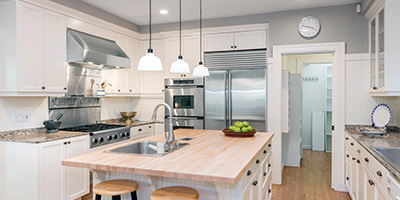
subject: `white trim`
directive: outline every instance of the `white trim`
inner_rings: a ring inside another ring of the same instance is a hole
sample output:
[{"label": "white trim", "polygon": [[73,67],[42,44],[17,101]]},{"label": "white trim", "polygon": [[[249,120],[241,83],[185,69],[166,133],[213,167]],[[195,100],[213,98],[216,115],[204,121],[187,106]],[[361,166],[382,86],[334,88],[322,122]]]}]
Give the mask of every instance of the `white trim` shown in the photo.
[{"label": "white trim", "polygon": [[354,61],[365,60],[369,60],[370,58],[368,53],[364,53],[362,54],[346,54],[345,57],[346,61]]},{"label": "white trim", "polygon": [[[233,33],[232,32],[254,31],[261,30],[268,30],[269,28],[269,23],[259,23],[257,24],[251,24],[241,25],[229,26],[215,27],[203,28],[203,35],[208,34]],[[169,31],[154,33],[152,33],[152,37],[159,37],[163,38],[174,37],[179,37],[179,31],[175,30],[173,31]],[[199,29],[197,28],[195,29],[190,29],[182,30],[182,35],[183,37],[188,36],[198,36],[199,34]],[[149,35],[149,33],[142,34],[141,40],[145,40],[149,39]]]},{"label": "white trim", "polygon": [[[299,54],[326,53],[333,53],[333,58],[332,62],[333,68],[333,105],[333,123],[335,126],[335,130],[332,135],[332,188],[338,191],[346,191],[345,182],[345,147],[344,143],[345,125],[345,82],[342,78],[345,77],[345,42],[339,42],[335,43],[328,43],[306,44],[296,45],[274,46],[273,49],[273,55],[272,84],[268,87],[272,98],[271,104],[272,104],[270,112],[272,112],[274,117],[268,119],[269,125],[268,132],[272,132],[275,134],[273,140],[273,146],[275,146],[273,153],[273,170],[273,183],[276,184],[282,184],[282,172],[280,164],[281,164],[282,156],[281,113],[281,103],[282,55]],[[338,77],[342,77],[340,81]]]}]

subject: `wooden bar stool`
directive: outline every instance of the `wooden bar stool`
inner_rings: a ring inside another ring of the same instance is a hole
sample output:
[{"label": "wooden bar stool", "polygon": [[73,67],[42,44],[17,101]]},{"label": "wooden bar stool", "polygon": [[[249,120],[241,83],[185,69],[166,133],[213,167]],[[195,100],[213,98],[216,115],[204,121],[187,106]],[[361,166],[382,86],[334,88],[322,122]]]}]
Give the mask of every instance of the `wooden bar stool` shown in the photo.
[{"label": "wooden bar stool", "polygon": [[137,200],[137,195],[136,191],[139,187],[139,185],[136,181],[130,180],[121,179],[117,180],[111,180],[102,182],[94,186],[93,190],[96,195],[96,200],[101,200],[101,196],[112,196],[112,200],[119,200],[121,199],[121,195],[129,193],[131,193],[131,196],[132,200]]},{"label": "wooden bar stool", "polygon": [[151,200],[195,200],[199,199],[199,193],[194,189],[189,187],[177,186],[171,186],[173,187],[169,187],[161,188],[155,191],[151,194]]}]

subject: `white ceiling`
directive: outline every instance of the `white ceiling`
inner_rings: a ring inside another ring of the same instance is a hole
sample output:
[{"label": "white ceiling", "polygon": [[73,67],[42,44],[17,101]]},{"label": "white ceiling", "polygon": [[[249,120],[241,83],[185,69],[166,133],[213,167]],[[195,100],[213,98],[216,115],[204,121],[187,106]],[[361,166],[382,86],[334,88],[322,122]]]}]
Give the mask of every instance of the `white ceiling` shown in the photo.
[{"label": "white ceiling", "polygon": [[[226,17],[250,15],[256,14],[299,9],[320,7],[350,4],[360,2],[360,0],[203,0],[203,19],[221,18]],[[97,7],[115,15],[139,25],[148,25],[148,8],[149,0],[81,0],[84,2]],[[179,0],[152,0],[152,24],[159,24],[175,22],[179,20],[178,12]],[[200,0],[184,0],[182,3],[182,20],[186,21],[199,20],[199,4]],[[158,12],[162,9],[166,9],[170,12],[166,15],[163,15]]]}]

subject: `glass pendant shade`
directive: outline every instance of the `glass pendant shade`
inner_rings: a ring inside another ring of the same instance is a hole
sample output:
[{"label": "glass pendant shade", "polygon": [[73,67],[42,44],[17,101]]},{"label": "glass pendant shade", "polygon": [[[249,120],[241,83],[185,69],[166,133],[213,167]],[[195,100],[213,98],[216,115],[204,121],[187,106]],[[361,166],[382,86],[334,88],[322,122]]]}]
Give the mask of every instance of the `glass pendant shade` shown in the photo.
[{"label": "glass pendant shade", "polygon": [[204,66],[202,62],[200,62],[198,66],[194,68],[196,69],[193,70],[193,76],[203,77],[205,76],[209,76],[209,72],[208,68]]},{"label": "glass pendant shade", "polygon": [[145,71],[162,71],[163,69],[163,67],[160,58],[159,58],[152,53],[148,53],[140,59],[138,67],[138,70]]},{"label": "glass pendant shade", "polygon": [[170,70],[170,72],[175,73],[181,73],[183,74],[190,73],[190,69],[188,63],[184,61],[180,56],[176,61],[172,63]]}]

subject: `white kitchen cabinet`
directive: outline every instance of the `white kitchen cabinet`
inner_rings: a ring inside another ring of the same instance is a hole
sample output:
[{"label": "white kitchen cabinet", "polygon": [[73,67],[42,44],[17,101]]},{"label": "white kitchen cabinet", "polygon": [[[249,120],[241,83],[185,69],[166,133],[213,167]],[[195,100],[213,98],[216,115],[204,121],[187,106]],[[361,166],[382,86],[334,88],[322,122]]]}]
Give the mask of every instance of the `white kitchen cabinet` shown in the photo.
[{"label": "white kitchen cabinet", "polygon": [[[164,70],[163,69],[165,78],[177,78],[181,77],[181,74],[179,73],[174,73],[170,72],[170,70],[172,63],[176,61],[178,59],[179,53],[179,37],[173,37],[169,38],[164,38],[163,40],[164,44],[163,42],[164,51],[163,49],[164,54],[163,58]],[[186,58],[184,57],[183,58],[186,62]]]},{"label": "white kitchen cabinet", "polygon": [[394,190],[390,189],[390,182],[387,177],[387,171],[382,165],[378,164],[378,162],[367,150],[362,147],[355,141],[346,132],[346,186],[348,190],[350,197],[354,200],[388,200],[393,199],[388,195]]},{"label": "white kitchen cabinet", "polygon": [[400,1],[376,0],[367,12],[366,16],[369,20],[369,43],[370,65],[370,94],[373,96],[400,96],[400,82],[397,75],[400,74],[400,69],[398,66],[398,47],[400,43],[398,36],[400,33],[400,29],[397,24],[400,17],[400,13],[398,11],[400,8]]},{"label": "white kitchen cabinet", "polygon": [[148,125],[136,126],[131,128],[131,138],[137,140],[135,139],[140,139],[146,137],[148,137],[154,135],[154,124],[146,124]]},{"label": "white kitchen cabinet", "polygon": [[116,42],[127,55],[131,61],[131,69],[110,69],[102,71],[102,75],[103,81],[106,81],[111,84],[111,86],[107,86],[106,91],[107,94],[116,95],[128,95],[134,93],[139,93],[138,71],[137,68],[139,56],[139,40],[120,34],[116,34]]},{"label": "white kitchen cabinet", "polygon": [[[162,71],[140,71],[140,76],[141,82],[140,80],[141,86],[141,93],[162,93],[164,89],[164,76],[165,78],[164,72],[166,68],[170,69],[170,65],[168,65],[164,62],[162,61],[164,60],[163,45],[164,43],[162,39],[152,39],[152,48],[154,52],[155,55],[161,59],[163,66],[164,70]],[[141,41],[141,56],[145,55],[149,46],[148,40],[143,40],[145,41]]]},{"label": "white kitchen cabinet", "polygon": [[[65,199],[68,200],[73,200],[78,198],[88,193],[90,185],[89,174],[89,169],[70,167],[65,167],[65,175],[64,179],[65,187],[64,185]],[[89,145],[88,136],[79,137],[73,138],[66,140],[67,144],[65,146],[64,151],[64,155],[63,159],[67,159],[88,153]]]},{"label": "white kitchen cabinet", "polygon": [[162,123],[155,123],[154,126],[154,135],[163,134],[165,133],[164,128],[164,124]]},{"label": "white kitchen cabinet", "polygon": [[88,136],[83,136],[51,142],[43,143],[39,145],[39,165],[40,199],[47,200],[63,199],[68,200],[74,200],[88,193],[90,184],[89,175],[89,170],[81,168],[64,167],[60,164],[62,160],[88,153],[89,147],[89,141]]},{"label": "white kitchen cabinet", "polygon": [[0,87],[0,91],[1,95],[12,96],[36,96],[61,95],[66,92],[66,75],[65,71],[66,53],[66,18],[62,15],[22,1],[2,1],[0,4],[0,11],[2,20],[0,20],[0,33],[2,37],[0,41],[2,45],[0,49],[0,58],[5,64],[0,66],[0,70],[8,73],[1,73],[0,78],[1,82]]},{"label": "white kitchen cabinet", "polygon": [[44,13],[44,53],[44,84],[46,92],[54,92],[59,93],[66,92],[67,89],[66,84],[66,48],[66,16],[47,10],[45,10]]},{"label": "white kitchen cabinet", "polygon": [[204,35],[204,51],[208,52],[217,51],[229,51],[234,49],[234,41],[235,43],[234,37],[234,33],[219,33],[215,34],[208,34]]},{"label": "white kitchen cabinet", "polygon": [[[187,36],[183,37],[183,55],[185,60],[189,65],[190,69],[190,73],[185,75],[187,76],[186,77],[190,78],[194,77],[192,76],[195,66],[196,68],[199,64],[200,58],[200,36]],[[201,52],[202,54],[204,53],[202,52]]]},{"label": "white kitchen cabinet", "polygon": [[[18,199],[41,200],[74,200],[88,193],[90,184],[88,169],[67,167],[62,166],[62,160],[87,153],[89,149],[89,135],[65,139],[37,144],[33,143],[7,142],[0,142],[0,149],[2,149],[0,156],[0,174],[2,177],[2,181],[0,181],[0,199]],[[1,186],[3,179],[6,184]]]},{"label": "white kitchen cabinet", "polygon": [[221,51],[239,50],[254,49],[260,49],[267,48],[267,35],[266,30],[259,30],[255,31],[247,31],[227,33],[209,34],[204,35],[204,48],[206,52]]}]

